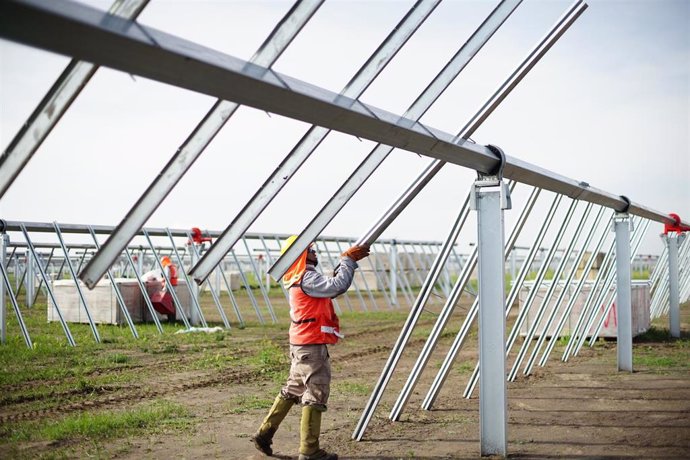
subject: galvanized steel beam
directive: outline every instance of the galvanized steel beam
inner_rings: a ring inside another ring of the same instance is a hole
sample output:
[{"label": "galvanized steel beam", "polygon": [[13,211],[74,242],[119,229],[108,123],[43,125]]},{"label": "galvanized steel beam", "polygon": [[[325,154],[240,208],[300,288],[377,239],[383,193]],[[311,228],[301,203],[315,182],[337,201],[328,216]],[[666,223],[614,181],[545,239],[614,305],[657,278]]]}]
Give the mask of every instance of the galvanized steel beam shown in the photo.
[{"label": "galvanized steel beam", "polygon": [[[92,287],[153,213],[240,106],[236,103],[219,98],[213,106],[135,204],[81,274],[81,277],[88,286]],[[279,23],[249,62],[260,66],[270,67],[279,57],[321,5],[324,0],[315,0],[307,2],[297,2]],[[216,264],[210,267],[210,272]]]},{"label": "galvanized steel beam", "polygon": [[[281,277],[304,250],[323,230],[369,178],[395,148],[379,144],[374,148],[302,231],[296,240],[271,268],[270,272],[276,279]],[[421,118],[507,19],[523,0],[503,0],[492,12],[417,98],[402,116],[416,122]]]},{"label": "galvanized steel beam", "polygon": [[[269,177],[220,236],[198,264],[192,268],[191,273],[197,281],[204,279],[214,265],[218,263],[240,238],[327,136],[331,130],[318,126],[312,126]],[[359,98],[419,27],[428,17],[440,2],[440,0],[419,0],[415,4],[348,83],[340,94],[344,97],[355,99]],[[307,243],[313,242],[316,236]]]},{"label": "galvanized steel beam", "polygon": [[[36,0],[7,0],[0,3],[0,37],[86,60],[148,78],[300,120],[474,169],[487,174],[498,166],[499,161],[488,148],[457,139],[448,134],[284,75],[148,27],[105,14],[100,11],[65,0],[57,0],[47,3]],[[629,213],[664,223],[672,223],[667,215],[636,203],[629,203],[620,196],[594,188],[585,183],[568,178],[507,155],[504,177],[621,211],[627,208]],[[568,26],[587,7],[579,1],[574,12],[561,26]]]},{"label": "galvanized steel beam", "polygon": [[[42,143],[98,69],[96,65],[74,59],[68,65],[7,147],[0,158],[0,199],[2,197]],[[146,6],[150,0],[115,0],[108,13],[127,19],[134,20]]]}]

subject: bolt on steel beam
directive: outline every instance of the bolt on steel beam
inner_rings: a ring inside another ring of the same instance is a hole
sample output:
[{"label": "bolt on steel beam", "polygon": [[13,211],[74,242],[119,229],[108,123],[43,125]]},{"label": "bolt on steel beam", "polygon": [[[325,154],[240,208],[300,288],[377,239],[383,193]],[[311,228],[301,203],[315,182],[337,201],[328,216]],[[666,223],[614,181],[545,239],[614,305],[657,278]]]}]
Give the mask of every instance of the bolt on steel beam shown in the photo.
[{"label": "bolt on steel beam", "polygon": [[[99,66],[93,64],[73,59],[67,66],[35,109],[0,157],[0,198],[2,198],[11,185],[70,106],[95,73]],[[150,0],[115,0],[108,12],[131,20],[135,20]]]},{"label": "bolt on steel beam", "polygon": [[[87,286],[92,287],[135,235],[206,148],[239,107],[238,103],[219,98],[186,140],[123,219],[109,238],[80,275]],[[248,62],[261,66],[268,67],[272,66],[322,4],[324,0],[314,0],[309,2],[297,2],[282,19]],[[209,273],[216,264],[210,266]]]},{"label": "bolt on steel beam", "polygon": [[[277,278],[283,275],[306,247],[316,238],[390,154],[395,148],[378,143],[310,222],[290,248],[282,255],[270,270],[271,274]],[[420,119],[488,41],[523,0],[503,0],[464,44],[404,113],[402,117],[416,122]]]},{"label": "bolt on steel beam", "polygon": [[[327,136],[331,130],[318,126],[312,126],[269,177],[224,231],[191,272],[197,281],[207,277],[210,270],[234,245]],[[342,90],[339,95],[355,99],[359,98],[439,4],[441,0],[419,0],[414,5]],[[273,278],[279,279],[280,275]]]}]

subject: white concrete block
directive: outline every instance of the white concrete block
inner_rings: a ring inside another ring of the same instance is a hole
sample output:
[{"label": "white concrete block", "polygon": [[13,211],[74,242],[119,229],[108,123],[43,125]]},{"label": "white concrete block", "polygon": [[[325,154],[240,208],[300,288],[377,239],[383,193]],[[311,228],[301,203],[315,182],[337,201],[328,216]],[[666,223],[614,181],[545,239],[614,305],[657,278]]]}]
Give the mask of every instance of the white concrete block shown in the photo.
[{"label": "white concrete block", "polygon": [[[125,324],[125,318],[120,309],[115,291],[112,286],[110,280],[101,280],[94,289],[90,290],[79,280],[80,285],[94,322],[98,324]],[[81,303],[76,286],[73,280],[57,280],[52,282],[53,293],[66,322],[88,323],[88,317]],[[136,322],[141,321],[143,312],[140,289],[136,280],[119,278],[114,280],[119,287],[132,320]],[[48,321],[57,321],[60,319],[50,296],[47,308]]]},{"label": "white concrete block", "polygon": [[[632,330],[633,336],[639,335],[647,331],[650,326],[650,306],[651,300],[648,282],[632,282]],[[570,335],[577,322],[578,318],[591,289],[592,283],[584,285],[577,299],[569,316],[560,333],[561,337]],[[599,337],[612,338],[617,337],[617,309],[615,303],[615,286],[610,288],[608,298],[614,297],[614,304],[605,320]],[[542,299],[546,294],[548,286],[542,284],[534,302],[520,330],[521,335],[525,336],[535,318]],[[535,337],[538,337],[554,307],[556,301],[563,286],[558,286],[548,304],[541,320],[537,327]],[[576,285],[572,283],[557,313],[556,318],[547,332],[548,336],[553,335],[563,310],[567,304]],[[533,286],[526,283],[521,290],[519,296],[520,311],[522,310],[529,293]],[[593,334],[598,323],[599,316],[588,332],[588,337]],[[601,304],[598,308],[600,313],[604,311],[605,305]]]}]

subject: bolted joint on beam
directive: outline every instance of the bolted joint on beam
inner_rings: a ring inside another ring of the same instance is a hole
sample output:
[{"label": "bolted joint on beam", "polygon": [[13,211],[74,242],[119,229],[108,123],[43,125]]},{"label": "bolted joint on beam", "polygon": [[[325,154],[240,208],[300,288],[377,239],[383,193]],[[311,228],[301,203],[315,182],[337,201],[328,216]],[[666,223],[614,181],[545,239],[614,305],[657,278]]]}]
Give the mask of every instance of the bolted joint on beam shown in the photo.
[{"label": "bolted joint on beam", "polygon": [[500,192],[500,206],[502,210],[507,210],[512,208],[510,190],[507,183],[502,180],[495,179],[495,176],[485,176],[475,180],[471,188],[470,195],[470,209],[475,211],[479,209],[478,200],[481,199],[481,194],[491,192]]},{"label": "bolted joint on beam", "polygon": [[490,144],[485,146],[493,153],[497,155],[499,162],[497,166],[494,170],[487,174],[477,171],[478,176],[472,186],[470,194],[470,208],[475,211],[479,209],[477,200],[480,199],[478,192],[487,192],[498,191],[500,194],[500,205],[502,210],[511,209],[512,205],[509,187],[503,180],[503,171],[506,161],[505,153],[498,147]]},{"label": "bolted joint on beam", "polygon": [[612,221],[611,226],[611,231],[614,232],[616,231],[616,224],[621,223],[628,222],[629,226],[629,230],[630,232],[634,231],[633,219],[631,219],[631,215],[626,212],[616,212]]}]

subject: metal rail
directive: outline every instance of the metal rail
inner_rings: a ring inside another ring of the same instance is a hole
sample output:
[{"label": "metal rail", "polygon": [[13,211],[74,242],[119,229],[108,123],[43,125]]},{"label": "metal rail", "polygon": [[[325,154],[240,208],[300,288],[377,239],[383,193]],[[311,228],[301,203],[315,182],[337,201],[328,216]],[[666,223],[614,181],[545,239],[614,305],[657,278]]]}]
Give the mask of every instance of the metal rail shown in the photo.
[{"label": "metal rail", "polygon": [[[347,133],[487,173],[496,169],[500,161],[488,148],[460,141],[453,136],[385,111],[261,67],[162,32],[112,16],[88,7],[63,0],[46,3],[35,0],[8,0],[0,4],[0,36],[8,39],[86,60],[170,84]],[[504,172],[505,177],[576,198],[664,223],[671,222],[667,215],[609,193],[507,155]],[[69,33],[78,26],[81,34]],[[88,286],[96,281],[87,278]],[[587,7],[580,4],[580,13]],[[36,27],[25,27],[32,22]]]}]

